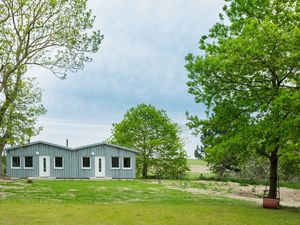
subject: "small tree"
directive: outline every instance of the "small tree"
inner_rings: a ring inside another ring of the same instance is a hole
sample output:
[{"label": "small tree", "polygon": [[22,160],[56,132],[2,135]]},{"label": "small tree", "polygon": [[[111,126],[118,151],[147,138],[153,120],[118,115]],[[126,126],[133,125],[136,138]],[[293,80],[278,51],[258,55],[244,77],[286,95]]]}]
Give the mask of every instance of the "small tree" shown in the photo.
[{"label": "small tree", "polygon": [[300,37],[300,13],[299,0],[249,0],[245,1],[233,0],[226,0],[227,4],[223,7],[226,15],[220,14],[220,21],[211,28],[209,34],[204,36],[200,40],[200,49],[204,51],[204,55],[198,56],[188,55],[186,68],[189,72],[189,92],[195,96],[196,102],[202,102],[208,107],[207,120],[201,120],[193,116],[189,116],[189,127],[201,132],[211,131],[209,136],[205,137],[206,151],[209,158],[212,153],[229,152],[241,159],[246,155],[255,152],[269,159],[270,165],[270,186],[268,197],[273,198],[277,197],[278,162],[281,156],[299,151],[300,123],[300,47],[299,43]]},{"label": "small tree", "polygon": [[161,110],[158,110],[152,105],[141,104],[128,110],[124,116],[123,120],[119,123],[113,124],[112,136],[109,141],[112,143],[117,144],[135,149],[139,151],[137,155],[137,172],[142,175],[143,178],[147,178],[150,170],[159,171],[161,177],[170,178],[179,178],[183,176],[188,168],[187,165],[186,153],[183,149],[183,142],[179,135],[180,131],[178,125],[170,120],[165,111]]}]

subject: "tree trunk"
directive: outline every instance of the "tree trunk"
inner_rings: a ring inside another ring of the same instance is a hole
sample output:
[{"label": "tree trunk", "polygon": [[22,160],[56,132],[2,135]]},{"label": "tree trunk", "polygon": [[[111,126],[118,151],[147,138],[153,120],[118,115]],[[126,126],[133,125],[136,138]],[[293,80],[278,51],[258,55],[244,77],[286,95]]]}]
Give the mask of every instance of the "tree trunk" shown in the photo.
[{"label": "tree trunk", "polygon": [[3,168],[3,159],[2,155],[3,151],[4,150],[0,149],[0,177],[4,177],[5,176]]},{"label": "tree trunk", "polygon": [[2,161],[3,159],[2,154],[4,150],[4,148],[6,144],[6,139],[5,137],[1,137],[0,140],[0,177],[4,177],[5,176],[3,168],[3,161]]},{"label": "tree trunk", "polygon": [[5,176],[3,169],[3,164],[2,161],[3,163],[2,159],[3,161],[2,157],[2,153],[0,150],[0,178]]},{"label": "tree trunk", "polygon": [[[3,82],[3,90],[4,90],[2,94],[6,95],[5,96],[5,100],[1,106],[0,109],[0,124],[3,124],[5,114],[10,106],[15,100],[19,91],[21,84],[21,78],[22,74],[21,71],[18,71],[17,73],[16,80],[13,89],[14,90],[10,93],[7,89],[9,88],[5,85],[4,79]],[[5,77],[5,73],[4,75],[3,73],[3,77]],[[10,74],[6,75],[6,76],[10,76],[8,75]],[[12,76],[12,73],[11,74]]]},{"label": "tree trunk", "polygon": [[278,168],[278,154],[277,156],[278,149],[277,149],[271,153],[270,162],[270,186],[268,196],[270,198],[276,198],[277,196],[277,192]]},{"label": "tree trunk", "polygon": [[142,174],[142,178],[147,178],[148,169],[148,165],[145,163],[143,163]]}]

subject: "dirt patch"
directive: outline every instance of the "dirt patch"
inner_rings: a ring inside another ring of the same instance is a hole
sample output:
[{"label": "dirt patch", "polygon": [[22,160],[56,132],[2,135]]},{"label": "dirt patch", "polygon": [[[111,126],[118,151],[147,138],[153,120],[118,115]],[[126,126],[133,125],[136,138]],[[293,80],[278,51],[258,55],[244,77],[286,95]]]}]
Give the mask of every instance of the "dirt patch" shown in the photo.
[{"label": "dirt patch", "polygon": [[212,172],[210,171],[208,166],[200,165],[190,165],[189,167],[191,172],[196,173],[207,173]]},{"label": "dirt patch", "polygon": [[101,187],[94,187],[93,189],[100,192],[103,191],[107,190],[107,187],[99,186]]},{"label": "dirt patch", "polygon": [[116,189],[119,191],[130,191],[133,189],[126,187],[120,187]]},{"label": "dirt patch", "polygon": [[4,183],[10,183],[15,181],[8,179],[0,179],[0,184],[1,182]]},{"label": "dirt patch", "polygon": [[281,197],[281,202],[280,204],[284,206],[289,206],[300,207],[300,190],[291,189],[283,187],[283,188],[280,189]]},{"label": "dirt patch", "polygon": [[77,192],[79,190],[75,189],[70,189],[67,191],[73,192]]},{"label": "dirt patch", "polygon": [[10,193],[0,192],[0,199],[5,199],[11,195]]},{"label": "dirt patch", "polygon": [[3,189],[1,190],[9,189],[7,190],[12,189],[24,189],[24,187],[22,186],[6,186],[0,185],[0,190]]},{"label": "dirt patch", "polygon": [[[164,181],[164,184],[170,188],[186,191],[195,194],[201,194],[211,196],[219,196],[250,201],[255,202],[262,205],[262,197],[265,187],[266,186],[260,185],[254,185],[242,186],[238,183],[230,182],[203,181],[179,182],[174,182]],[[292,189],[284,187],[280,189],[281,196],[280,205],[290,207],[300,207],[300,190],[296,189]]]}]

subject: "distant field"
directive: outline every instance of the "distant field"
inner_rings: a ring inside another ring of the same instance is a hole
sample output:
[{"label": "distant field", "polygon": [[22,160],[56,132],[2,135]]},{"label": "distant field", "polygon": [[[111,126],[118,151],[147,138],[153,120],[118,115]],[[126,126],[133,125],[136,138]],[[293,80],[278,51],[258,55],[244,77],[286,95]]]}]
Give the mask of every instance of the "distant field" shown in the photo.
[{"label": "distant field", "polygon": [[192,159],[188,159],[188,165],[196,166],[199,165],[203,166],[207,166],[207,162],[203,161],[205,160]]},{"label": "distant field", "polygon": [[188,159],[188,165],[190,169],[190,171],[188,173],[188,179],[199,179],[199,178],[201,174],[207,176],[205,175],[211,174],[211,170],[210,172],[208,165],[207,167],[207,162],[203,161],[204,160],[192,159]]},{"label": "distant field", "polygon": [[[291,209],[269,210],[264,209],[259,205],[250,202],[221,197],[211,196],[187,192],[180,189],[172,188],[164,184],[158,184],[154,181],[148,180],[105,180],[101,181],[81,180],[45,180],[36,181],[32,184],[27,184],[23,181],[8,183],[0,183],[0,224],[118,224],[168,224],[172,225],[181,224],[221,224],[262,224],[266,225],[271,224],[299,224],[300,218],[300,209]],[[196,183],[174,181],[178,188],[186,184],[194,188],[211,188],[205,184],[200,186]],[[219,186],[220,191],[224,190]]]}]

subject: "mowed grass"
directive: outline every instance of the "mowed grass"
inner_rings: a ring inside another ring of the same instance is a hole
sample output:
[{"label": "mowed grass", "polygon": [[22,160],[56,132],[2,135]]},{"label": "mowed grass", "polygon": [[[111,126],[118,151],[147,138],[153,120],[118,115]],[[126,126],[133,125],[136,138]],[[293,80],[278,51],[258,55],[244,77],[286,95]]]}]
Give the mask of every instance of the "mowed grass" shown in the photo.
[{"label": "mowed grass", "polygon": [[253,203],[233,199],[212,197],[188,193],[183,191],[169,188],[163,185],[141,180],[105,180],[101,181],[79,180],[45,180],[41,181],[36,181],[32,184],[27,184],[23,181],[11,183],[0,183],[0,224],[121,224],[240,224],[299,224],[300,218],[300,211],[296,209],[267,210]]}]

